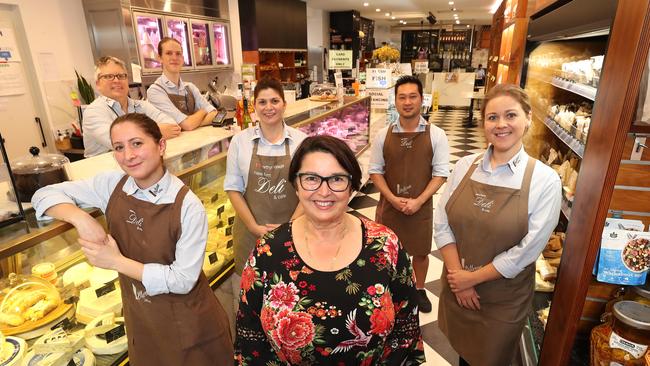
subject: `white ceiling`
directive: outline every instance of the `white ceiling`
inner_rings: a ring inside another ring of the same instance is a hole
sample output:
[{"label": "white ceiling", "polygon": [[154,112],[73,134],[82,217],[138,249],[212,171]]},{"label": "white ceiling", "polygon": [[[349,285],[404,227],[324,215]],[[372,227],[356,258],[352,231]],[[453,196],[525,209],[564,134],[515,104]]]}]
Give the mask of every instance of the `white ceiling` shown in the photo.
[{"label": "white ceiling", "polygon": [[[406,26],[419,26],[421,21],[424,21],[424,26],[428,25],[426,18],[429,11],[437,18],[437,24],[453,24],[455,19],[452,15],[457,14],[462,25],[469,24],[491,24],[492,18],[490,10],[495,4],[501,3],[501,0],[454,0],[454,5],[449,5],[449,0],[305,0],[308,7],[330,11],[337,11],[358,10],[363,17],[375,20],[379,24],[394,26],[400,26],[399,19],[407,22]],[[366,8],[364,2],[370,3]],[[384,14],[391,12],[389,17]],[[395,15],[394,21],[390,17]],[[457,8],[456,12],[450,9]],[[378,7],[381,11],[377,12]]]}]

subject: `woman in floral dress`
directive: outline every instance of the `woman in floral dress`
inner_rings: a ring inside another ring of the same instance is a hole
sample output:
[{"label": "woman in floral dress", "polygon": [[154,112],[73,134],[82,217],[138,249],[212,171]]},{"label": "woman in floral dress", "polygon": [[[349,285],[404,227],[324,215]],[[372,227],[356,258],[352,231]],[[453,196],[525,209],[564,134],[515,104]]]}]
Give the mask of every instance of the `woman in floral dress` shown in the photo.
[{"label": "woman in floral dress", "polygon": [[348,201],[353,191],[359,189],[361,172],[355,156],[346,144],[332,136],[308,137],[297,150],[291,163],[289,177],[304,208],[304,215],[271,231],[259,240],[243,271],[235,348],[235,365],[419,365],[425,361],[419,324],[413,273],[410,261],[394,233],[387,227],[367,219],[360,219],[346,213]]}]

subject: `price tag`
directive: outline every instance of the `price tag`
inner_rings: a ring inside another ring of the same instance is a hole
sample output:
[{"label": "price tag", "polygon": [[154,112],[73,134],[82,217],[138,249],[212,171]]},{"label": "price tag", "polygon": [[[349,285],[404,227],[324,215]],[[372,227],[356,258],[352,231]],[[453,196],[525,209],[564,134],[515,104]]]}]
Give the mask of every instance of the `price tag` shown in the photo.
[{"label": "price tag", "polygon": [[342,74],[340,71],[334,73],[335,80],[335,84],[337,88],[337,89],[343,87],[343,83]]},{"label": "price tag", "polygon": [[232,217],[228,217],[228,225],[231,226],[234,224],[235,218],[234,216],[230,216]]},{"label": "price tag", "polygon": [[64,330],[68,330],[72,329],[75,325],[72,321],[67,318],[64,318],[64,319],[50,327],[50,330],[53,330],[60,327],[61,328]]},{"label": "price tag", "polygon": [[386,69],[368,68],[366,76],[366,88],[386,88],[390,86],[391,82],[391,69]]},{"label": "price tag", "polygon": [[231,236],[232,234],[232,227],[227,227],[225,231],[226,236]]},{"label": "price tag", "polygon": [[115,290],[116,289],[115,284],[114,282],[108,282],[103,286],[96,289],[95,291],[97,298],[99,298]]},{"label": "price tag", "polygon": [[228,240],[226,248],[232,248],[233,244],[233,240],[231,239],[232,240]]},{"label": "price tag", "polygon": [[432,94],[425,94],[427,93],[423,94],[423,106],[430,107],[432,106],[432,103],[433,99]]},{"label": "price tag", "polygon": [[426,73],[429,71],[428,62],[429,61],[414,61],[414,68],[415,74]]},{"label": "price tag", "polygon": [[125,331],[125,327],[124,324],[120,324],[120,325],[112,329],[105,333],[104,332],[104,336],[105,338],[107,343],[110,343],[126,335]]},{"label": "price tag", "polygon": [[216,263],[218,261],[218,257],[216,252],[212,252],[208,257],[209,263],[212,264]]}]

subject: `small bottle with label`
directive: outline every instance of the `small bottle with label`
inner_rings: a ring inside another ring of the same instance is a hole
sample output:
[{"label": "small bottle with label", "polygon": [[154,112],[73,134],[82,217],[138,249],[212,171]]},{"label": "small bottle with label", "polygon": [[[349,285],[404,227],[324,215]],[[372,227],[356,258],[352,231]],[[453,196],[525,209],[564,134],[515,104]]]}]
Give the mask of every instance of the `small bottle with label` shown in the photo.
[{"label": "small bottle with label", "polygon": [[251,127],[253,122],[250,113],[248,105],[248,101],[245,97],[245,99],[243,99],[243,112],[242,125],[242,129],[247,129],[245,128]]}]

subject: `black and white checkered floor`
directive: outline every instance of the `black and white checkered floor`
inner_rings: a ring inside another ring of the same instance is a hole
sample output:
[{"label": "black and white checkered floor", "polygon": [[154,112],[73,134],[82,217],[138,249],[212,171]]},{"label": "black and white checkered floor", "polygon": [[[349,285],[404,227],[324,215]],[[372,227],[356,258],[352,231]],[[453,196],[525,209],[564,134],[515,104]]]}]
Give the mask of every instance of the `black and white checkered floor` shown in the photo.
[{"label": "black and white checkered floor", "polygon": [[[457,365],[458,356],[439,329],[437,323],[438,299],[441,287],[439,278],[443,267],[442,256],[435,250],[430,253],[429,269],[426,280],[425,287],[433,306],[432,312],[427,314],[420,313],[420,323],[425,345],[426,365],[436,366]],[[464,156],[483,151],[486,145],[485,139],[482,130],[477,127],[468,128],[463,126],[468,114],[467,110],[441,110],[431,115],[429,121],[445,131],[449,140],[450,150],[450,160],[452,170],[456,161]],[[369,182],[351,201],[349,205],[351,214],[362,215],[374,220],[376,208],[379,200],[379,191]],[[433,198],[434,209],[445,186],[443,185],[439,191]]]}]

